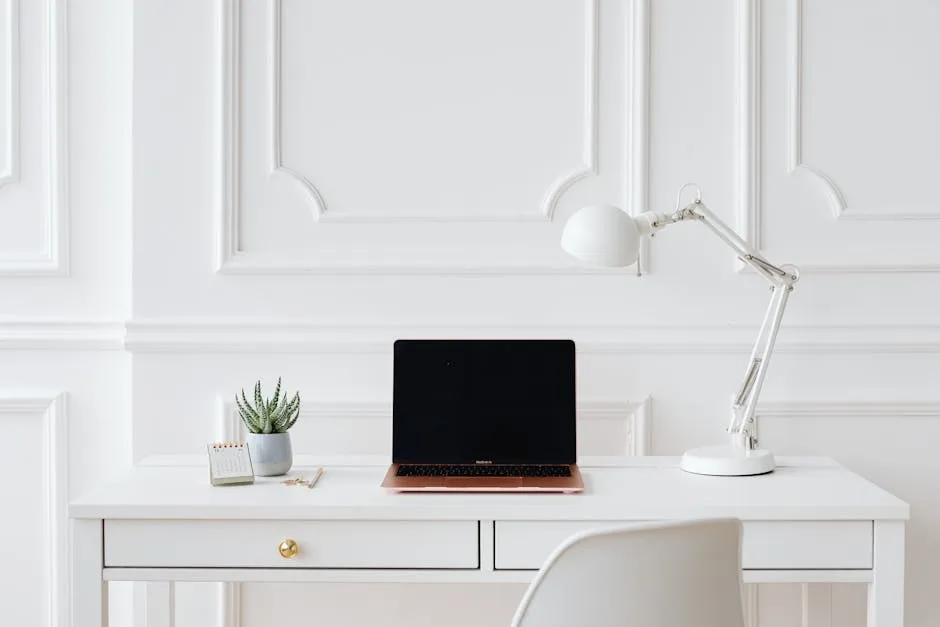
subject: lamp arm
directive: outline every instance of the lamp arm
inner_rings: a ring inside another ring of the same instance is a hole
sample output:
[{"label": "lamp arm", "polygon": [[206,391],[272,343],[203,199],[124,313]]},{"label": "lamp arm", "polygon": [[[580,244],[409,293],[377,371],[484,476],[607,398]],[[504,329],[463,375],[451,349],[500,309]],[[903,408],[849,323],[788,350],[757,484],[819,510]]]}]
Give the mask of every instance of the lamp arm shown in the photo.
[{"label": "lamp arm", "polygon": [[773,351],[779,329],[792,287],[788,286],[773,286],[770,302],[764,320],[753,348],[750,361],[739,391],[736,395],[732,405],[732,416],[727,429],[737,444],[749,449],[751,445],[750,437],[746,437],[746,426],[753,421],[758,400]]},{"label": "lamp arm", "polygon": [[746,425],[752,421],[790,293],[799,277],[799,270],[790,265],[778,266],[768,261],[705,206],[699,193],[693,202],[680,208],[677,200],[677,210],[671,214],[646,214],[650,234],[672,223],[688,220],[698,220],[735,251],[741,261],[752,267],[772,284],[772,295],[751,354],[750,360],[741,386],[733,401],[732,414],[728,429],[735,444],[750,451],[752,443],[746,432]]},{"label": "lamp arm", "polygon": [[648,233],[652,234],[669,224],[689,220],[698,220],[736,252],[740,260],[752,267],[774,285],[791,285],[799,279],[798,271],[791,266],[779,266],[772,264],[706,207],[700,197],[684,207],[678,208],[671,214],[642,214],[637,218],[645,218],[649,222]]}]

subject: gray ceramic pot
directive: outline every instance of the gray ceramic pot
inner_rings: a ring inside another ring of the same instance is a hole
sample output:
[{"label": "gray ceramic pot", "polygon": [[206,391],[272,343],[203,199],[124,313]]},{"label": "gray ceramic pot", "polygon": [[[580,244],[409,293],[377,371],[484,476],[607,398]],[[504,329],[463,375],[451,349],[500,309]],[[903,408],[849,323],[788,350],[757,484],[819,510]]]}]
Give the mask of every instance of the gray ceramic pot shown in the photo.
[{"label": "gray ceramic pot", "polygon": [[286,474],[292,466],[292,447],[289,433],[261,434],[248,433],[247,442],[255,476],[277,476]]}]

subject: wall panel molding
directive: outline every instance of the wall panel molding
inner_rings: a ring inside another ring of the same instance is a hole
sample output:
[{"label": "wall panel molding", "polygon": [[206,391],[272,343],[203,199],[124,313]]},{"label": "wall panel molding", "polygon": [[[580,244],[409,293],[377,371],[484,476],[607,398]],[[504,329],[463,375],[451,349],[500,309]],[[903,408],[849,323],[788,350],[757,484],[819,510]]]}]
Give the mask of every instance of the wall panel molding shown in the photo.
[{"label": "wall panel molding", "polygon": [[164,581],[158,582],[150,581],[148,582],[135,582],[135,614],[134,619],[136,627],[176,627],[176,583],[172,581]]},{"label": "wall panel molding", "polygon": [[598,88],[599,76],[599,0],[583,0],[585,9],[585,68],[582,164],[559,178],[552,184],[545,195],[540,207],[540,217],[548,221],[552,221],[558,203],[563,195],[580,180],[598,174],[599,108]]},{"label": "wall panel molding", "polygon": [[[301,187],[312,209],[316,221],[364,223],[485,222],[551,221],[558,203],[566,191],[583,178],[597,174],[598,148],[598,96],[599,48],[598,0],[583,0],[585,9],[585,72],[582,165],[556,179],[545,193],[538,213],[526,212],[508,214],[504,213],[481,213],[450,215],[426,214],[389,214],[378,211],[358,212],[354,214],[330,211],[321,193],[309,177],[284,164],[282,144],[281,91],[282,27],[281,14],[282,0],[268,0],[268,66],[269,89],[268,125],[270,137],[270,173],[284,175],[293,180]],[[238,65],[228,70],[238,74]],[[236,17],[238,9],[233,7]]]},{"label": "wall panel molding", "polygon": [[12,127],[12,140],[7,148],[10,156],[10,167],[0,174],[0,187],[20,183],[19,165],[20,117],[19,62],[22,57],[20,46],[23,41],[42,41],[44,112],[43,134],[42,141],[46,170],[44,178],[46,189],[45,242],[42,250],[30,254],[0,255],[0,276],[64,276],[69,274],[69,222],[67,177],[68,167],[67,132],[67,54],[66,35],[67,27],[66,0],[47,0],[43,1],[44,19],[42,34],[29,33],[22,38],[18,22],[18,0],[9,0],[7,16],[11,23],[8,33],[11,38],[11,67],[8,68],[12,89],[11,115],[7,121]]},{"label": "wall panel molding", "polygon": [[[450,263],[432,261],[416,263],[325,263],[295,258],[277,253],[267,254],[242,251],[239,240],[241,119],[240,97],[243,92],[240,80],[241,54],[241,0],[220,0],[220,70],[219,186],[216,211],[216,272],[242,274],[498,274],[608,274],[612,270],[575,265]],[[281,0],[268,0],[267,48],[268,84],[267,126],[269,135],[269,173],[292,179],[303,192],[317,222],[368,223],[403,223],[419,225],[460,222],[486,223],[527,222],[551,222],[560,198],[582,179],[597,175],[599,158],[599,0],[583,0],[585,9],[585,67],[582,163],[553,181],[538,205],[538,210],[518,213],[480,213],[453,215],[406,214],[390,215],[375,211],[345,213],[329,210],[327,202],[310,177],[284,163],[281,139]],[[625,204],[633,214],[648,208],[649,184],[649,0],[631,0],[634,43],[629,50],[627,96],[630,109],[625,140],[626,160],[628,164],[630,196]],[[641,246],[640,269],[648,266],[648,249],[645,241]]]},{"label": "wall panel molding", "polygon": [[22,320],[0,320],[0,350],[50,350],[55,351],[96,350],[123,350],[124,344],[125,324],[121,322],[109,321],[20,319]]},{"label": "wall panel molding", "polygon": [[216,627],[242,627],[241,614],[241,601],[242,583],[225,582],[220,584],[217,593]]},{"label": "wall panel molding", "polygon": [[[392,342],[399,337],[496,337],[515,338],[570,337],[576,340],[581,353],[692,354],[746,353],[751,350],[757,327],[748,326],[710,325],[669,326],[513,325],[448,324],[410,325],[383,325],[330,322],[251,319],[207,318],[203,319],[140,319],[123,322],[102,320],[0,320],[0,350],[99,351],[126,351],[135,353],[388,353]],[[804,354],[940,354],[940,325],[860,325],[802,326],[790,325],[781,330],[776,349],[780,353]]]},{"label": "wall panel molding", "polygon": [[744,599],[745,621],[746,627],[760,627],[759,622],[759,584],[745,584],[744,589]]},{"label": "wall panel molding", "polygon": [[[216,319],[174,320],[134,320],[127,323],[125,346],[132,353],[385,353],[398,337],[526,338],[567,337],[574,338],[581,353],[680,354],[750,353],[758,327],[721,325],[655,326],[436,325],[378,325],[317,322]],[[775,350],[779,353],[813,354],[940,354],[940,325],[876,326],[790,326],[781,330]]]},{"label": "wall panel molding", "polygon": [[820,169],[805,162],[803,158],[802,142],[803,134],[803,59],[804,55],[803,18],[804,13],[803,0],[789,0],[788,11],[788,42],[789,48],[787,52],[788,95],[787,112],[787,169],[790,174],[798,174],[806,176],[816,184],[826,198],[835,218],[839,218],[845,213],[846,203],[843,194],[832,178]]},{"label": "wall panel molding", "polygon": [[[630,59],[629,66],[630,76],[626,83],[629,90],[629,121],[625,140],[627,170],[630,174],[626,184],[629,188],[623,207],[633,216],[650,210],[650,173],[649,164],[651,157],[650,145],[651,57],[651,0],[632,0],[632,45],[629,51]],[[636,270],[637,276],[650,271],[650,238],[641,238],[639,254]]]},{"label": "wall panel molding", "polygon": [[3,7],[3,36],[6,42],[5,55],[8,63],[4,69],[7,79],[4,89],[6,114],[1,122],[5,127],[5,134],[8,139],[6,146],[1,147],[4,157],[3,166],[0,170],[0,188],[19,181],[20,159],[20,89],[19,72],[21,60],[20,55],[19,34],[20,30],[19,19],[19,0],[4,0]]},{"label": "wall panel molding", "polygon": [[65,394],[0,392],[0,423],[9,415],[27,415],[43,423],[43,497],[46,509],[46,515],[43,523],[48,545],[44,556],[46,575],[44,595],[48,599],[43,624],[49,627],[67,627],[69,619],[69,586],[68,567],[69,555],[67,525],[68,485],[68,437]]},{"label": "wall panel molding", "polygon": [[940,400],[916,402],[902,401],[841,401],[822,400],[818,401],[761,401],[755,411],[753,433],[759,440],[761,419],[774,418],[795,418],[809,416],[820,418],[841,418],[882,417],[889,416],[897,418],[940,417]]},{"label": "wall panel molding", "polygon": [[[282,88],[282,22],[281,17],[282,0],[268,0],[267,58],[268,62],[268,128],[270,143],[270,175],[283,175],[293,180],[301,187],[312,209],[314,219],[319,220],[327,213],[327,206],[320,192],[311,180],[296,169],[286,166],[283,161],[282,138],[282,111],[281,102]],[[236,75],[240,74],[240,66],[236,66],[224,69]],[[240,0],[235,0],[232,10],[238,16]],[[236,47],[240,46],[237,32],[231,39]],[[236,164],[240,163],[240,154],[236,151],[231,158],[237,160]],[[240,52],[235,58],[241,58]]]},{"label": "wall panel molding", "polygon": [[[613,402],[583,401],[578,404],[578,423],[591,423],[599,421],[624,421],[626,426],[622,450],[617,456],[640,456],[650,454],[652,446],[652,397],[648,396],[637,402]],[[299,421],[317,423],[328,419],[355,420],[378,420],[391,421],[391,408],[388,402],[327,403],[304,401],[302,405]],[[247,435],[232,400],[219,398],[217,402],[217,409],[212,438],[222,441],[243,441]]]},{"label": "wall panel molding", "polygon": [[[737,0],[736,87],[737,92],[736,111],[736,224],[738,233],[752,246],[761,251],[763,245],[761,136],[762,112],[761,92],[762,70],[761,39],[761,0]],[[802,136],[803,108],[802,80],[803,74],[803,30],[804,0],[788,0],[787,39],[787,167],[790,174],[804,175],[814,182],[825,197],[834,217],[838,219],[899,221],[940,219],[940,210],[931,207],[903,213],[892,213],[878,210],[849,208],[836,182],[822,170],[804,161]],[[866,273],[927,273],[940,272],[939,263],[862,264],[798,264],[802,272],[843,274]],[[737,271],[750,271],[742,264],[736,261]]]},{"label": "wall panel molding", "polygon": [[758,422],[761,417],[783,418],[807,416],[822,417],[876,417],[888,415],[898,417],[923,417],[940,416],[940,401],[917,402],[897,401],[877,401],[873,402],[857,401],[768,401],[759,403],[755,415]]},{"label": "wall panel molding", "polygon": [[832,627],[832,584],[810,584],[804,583],[800,585],[801,591],[801,627]]},{"label": "wall panel molding", "polygon": [[844,196],[837,183],[821,169],[805,162],[803,156],[803,89],[805,0],[789,0],[788,31],[789,38],[788,67],[788,169],[791,174],[801,174],[807,176],[816,183],[826,199],[836,219],[880,220],[896,221],[917,220],[940,220],[940,207],[930,206],[911,208],[902,213],[888,212],[878,208],[857,209],[848,206]]},{"label": "wall panel molding", "polygon": [[[761,0],[738,0],[736,16],[737,39],[736,46],[737,131],[736,140],[737,149],[736,186],[736,219],[739,235],[755,248],[760,249],[762,245],[761,162],[760,158],[761,114],[760,94],[761,88],[761,19],[760,14]],[[737,261],[740,270],[745,266]]]},{"label": "wall panel molding", "polygon": [[219,0],[218,7],[220,21],[219,98],[219,137],[217,159],[219,181],[218,196],[216,200],[216,272],[227,268],[239,257],[240,169],[241,135],[240,127],[241,107],[241,83],[238,69],[241,64],[240,27],[240,0]]}]

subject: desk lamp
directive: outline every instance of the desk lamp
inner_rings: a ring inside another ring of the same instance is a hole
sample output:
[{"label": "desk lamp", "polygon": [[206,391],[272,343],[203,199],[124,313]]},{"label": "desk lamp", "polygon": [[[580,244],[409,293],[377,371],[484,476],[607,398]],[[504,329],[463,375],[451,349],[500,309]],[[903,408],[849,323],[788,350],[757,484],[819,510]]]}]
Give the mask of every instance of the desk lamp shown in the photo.
[{"label": "desk lamp", "polygon": [[[687,472],[706,475],[737,476],[765,474],[774,470],[775,462],[771,451],[754,448],[755,441],[746,426],[751,423],[789,295],[799,277],[799,269],[790,265],[777,266],[769,262],[708,209],[702,201],[700,187],[688,183],[678,190],[675,211],[669,214],[646,212],[633,216],[612,205],[599,205],[582,208],[570,218],[564,228],[561,240],[562,248],[577,259],[599,266],[614,267],[630,266],[638,260],[641,237],[651,236],[664,227],[682,221],[697,221],[704,225],[735,251],[740,259],[772,284],[771,299],[751,355],[741,388],[734,398],[729,426],[730,445],[691,449],[682,456],[681,468]],[[681,204],[684,190],[691,187],[697,191],[694,200],[685,206]]]}]

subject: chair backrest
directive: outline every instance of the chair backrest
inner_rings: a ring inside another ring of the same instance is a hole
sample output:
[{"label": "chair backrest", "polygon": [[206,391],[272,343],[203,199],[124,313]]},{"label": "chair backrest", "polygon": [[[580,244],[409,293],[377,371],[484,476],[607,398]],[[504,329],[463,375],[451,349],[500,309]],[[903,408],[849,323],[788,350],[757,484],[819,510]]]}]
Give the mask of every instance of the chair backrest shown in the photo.
[{"label": "chair backrest", "polygon": [[744,627],[740,557],[742,530],[740,520],[720,519],[676,523],[646,524],[586,531],[572,536],[552,553],[528,589],[512,621],[512,627]]}]

